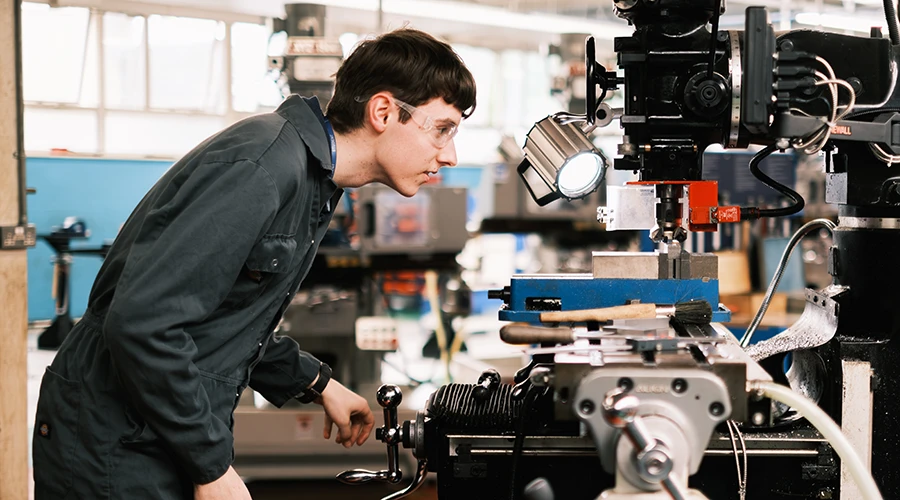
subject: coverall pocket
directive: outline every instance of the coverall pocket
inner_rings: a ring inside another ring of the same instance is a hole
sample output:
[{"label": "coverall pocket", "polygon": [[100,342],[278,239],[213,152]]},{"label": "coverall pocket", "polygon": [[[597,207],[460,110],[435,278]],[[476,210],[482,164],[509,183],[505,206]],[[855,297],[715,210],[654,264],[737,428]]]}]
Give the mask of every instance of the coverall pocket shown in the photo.
[{"label": "coverall pocket", "polygon": [[201,376],[200,380],[209,400],[212,414],[228,425],[229,429],[233,429],[233,412],[236,406],[240,396],[239,386],[237,382],[228,377],[201,370]]},{"label": "coverall pocket", "polygon": [[73,480],[73,466],[76,462],[75,454],[78,441],[79,420],[81,401],[81,387],[79,383],[69,380],[54,372],[48,367],[42,380],[36,414],[33,438],[33,450],[35,493],[35,500],[63,498],[70,492]]},{"label": "coverall pocket", "polygon": [[287,271],[290,267],[297,244],[293,236],[283,235],[266,235],[253,247],[243,267],[241,272],[224,302],[223,306],[230,309],[242,309],[256,300],[262,295],[273,280]]},{"label": "coverall pocket", "polygon": [[133,448],[157,442],[157,436],[153,430],[144,422],[142,418],[134,418],[133,412],[130,408],[126,408],[125,413],[129,426],[129,433],[119,439],[119,443],[128,448]]}]

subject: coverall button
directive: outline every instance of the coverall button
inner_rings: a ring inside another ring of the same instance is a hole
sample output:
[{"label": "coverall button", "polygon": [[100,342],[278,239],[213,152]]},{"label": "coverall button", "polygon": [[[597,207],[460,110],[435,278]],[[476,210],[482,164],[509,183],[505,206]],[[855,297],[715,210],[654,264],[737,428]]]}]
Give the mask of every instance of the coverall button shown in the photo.
[{"label": "coverall button", "polygon": [[272,260],[272,265],[273,267],[277,267],[278,265],[278,260],[277,258]]}]

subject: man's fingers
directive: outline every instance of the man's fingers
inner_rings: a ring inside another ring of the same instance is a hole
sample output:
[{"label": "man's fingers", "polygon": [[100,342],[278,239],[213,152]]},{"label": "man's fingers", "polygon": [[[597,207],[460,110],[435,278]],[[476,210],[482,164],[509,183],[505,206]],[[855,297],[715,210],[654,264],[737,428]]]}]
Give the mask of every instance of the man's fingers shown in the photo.
[{"label": "man's fingers", "polygon": [[356,417],[352,418],[351,432],[349,442],[352,444],[358,441],[360,433],[362,429],[362,423]]},{"label": "man's fingers", "polygon": [[374,418],[370,411],[366,416],[363,427],[360,433],[360,435],[356,443],[361,446],[368,438],[374,426]]},{"label": "man's fingers", "polygon": [[330,438],[333,426],[333,422],[330,416],[326,413],[325,417],[325,421],[323,435],[326,440]]},{"label": "man's fingers", "polygon": [[339,434],[339,443],[344,444],[344,446],[348,447],[352,446],[351,429],[349,420],[342,423],[337,423]]}]

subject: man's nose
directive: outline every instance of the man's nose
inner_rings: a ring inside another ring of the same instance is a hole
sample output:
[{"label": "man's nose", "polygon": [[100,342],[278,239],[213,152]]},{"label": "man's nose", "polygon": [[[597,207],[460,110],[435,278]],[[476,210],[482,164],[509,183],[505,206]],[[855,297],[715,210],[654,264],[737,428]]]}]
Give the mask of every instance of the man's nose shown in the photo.
[{"label": "man's nose", "polygon": [[444,147],[440,150],[437,159],[441,167],[452,167],[457,165],[457,156],[455,147],[455,143],[452,138],[451,141]]}]

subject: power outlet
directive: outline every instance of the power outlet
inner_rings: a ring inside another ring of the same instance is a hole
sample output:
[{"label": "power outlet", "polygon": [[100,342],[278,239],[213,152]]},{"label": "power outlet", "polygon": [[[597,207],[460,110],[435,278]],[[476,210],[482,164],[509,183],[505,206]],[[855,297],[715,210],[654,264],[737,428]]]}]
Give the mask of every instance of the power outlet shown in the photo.
[{"label": "power outlet", "polygon": [[0,250],[17,250],[24,249],[35,246],[37,238],[36,233],[36,228],[34,224],[26,224],[28,225],[10,226],[6,226],[0,227]]},{"label": "power outlet", "polygon": [[356,345],[360,350],[379,351],[394,351],[398,348],[397,321],[391,317],[360,317],[356,319],[355,328],[355,333]]}]

